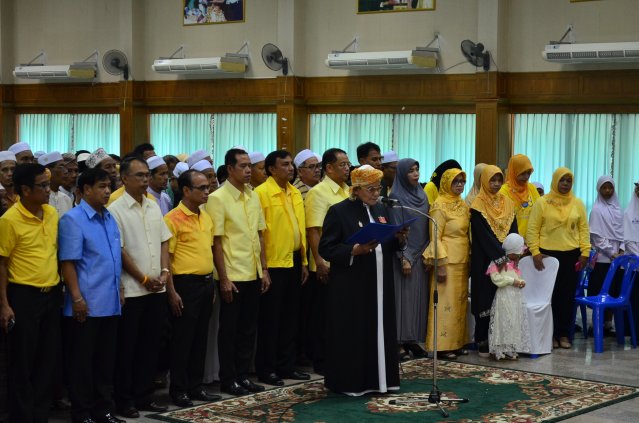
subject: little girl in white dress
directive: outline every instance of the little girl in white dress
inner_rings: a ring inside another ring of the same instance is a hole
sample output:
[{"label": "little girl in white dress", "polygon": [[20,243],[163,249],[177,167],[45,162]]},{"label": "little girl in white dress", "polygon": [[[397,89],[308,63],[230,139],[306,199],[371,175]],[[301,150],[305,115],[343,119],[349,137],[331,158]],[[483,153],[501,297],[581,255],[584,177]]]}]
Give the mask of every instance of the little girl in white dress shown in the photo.
[{"label": "little girl in white dress", "polygon": [[495,295],[491,310],[489,334],[489,351],[496,360],[507,359],[514,360],[518,358],[517,352],[530,352],[530,340],[526,304],[521,291],[525,284],[518,266],[519,259],[524,250],[524,240],[518,233],[511,233],[505,239],[502,245],[509,260],[501,271],[493,261],[486,272],[498,288]]}]

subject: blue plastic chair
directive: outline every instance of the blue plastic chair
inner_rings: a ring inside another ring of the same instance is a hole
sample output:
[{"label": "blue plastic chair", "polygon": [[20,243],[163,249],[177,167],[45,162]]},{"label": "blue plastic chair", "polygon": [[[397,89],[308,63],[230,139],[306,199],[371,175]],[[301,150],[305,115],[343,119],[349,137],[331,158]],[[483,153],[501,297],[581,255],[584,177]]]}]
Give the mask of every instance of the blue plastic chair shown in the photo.
[{"label": "blue plastic chair", "polygon": [[[594,346],[594,353],[603,353],[604,324],[604,311],[609,308],[614,309],[615,326],[616,330],[618,344],[622,345],[625,343],[624,312],[628,314],[629,324],[630,322],[631,344],[634,349],[637,345],[633,314],[630,302],[630,296],[633,284],[639,268],[639,257],[634,255],[625,255],[617,257],[613,260],[607,273],[601,290],[599,295],[579,297],[574,300],[578,306],[584,305],[593,309],[593,313],[592,317],[593,323],[593,329],[595,341]],[[621,288],[620,296],[616,298],[609,295],[609,290],[616,272],[620,268],[624,268],[624,273]],[[573,316],[573,323],[576,316],[576,307]]]},{"label": "blue plastic chair", "polygon": [[[581,270],[579,283],[576,289],[575,298],[585,297],[590,275],[592,272],[596,263],[598,253],[593,248],[590,252],[588,261],[586,267]],[[575,302],[573,312],[576,318],[577,307],[581,311],[582,328],[584,339],[587,339],[588,335],[587,310],[586,305]],[[574,322],[570,329],[569,337],[572,343],[574,337],[575,327]]]}]

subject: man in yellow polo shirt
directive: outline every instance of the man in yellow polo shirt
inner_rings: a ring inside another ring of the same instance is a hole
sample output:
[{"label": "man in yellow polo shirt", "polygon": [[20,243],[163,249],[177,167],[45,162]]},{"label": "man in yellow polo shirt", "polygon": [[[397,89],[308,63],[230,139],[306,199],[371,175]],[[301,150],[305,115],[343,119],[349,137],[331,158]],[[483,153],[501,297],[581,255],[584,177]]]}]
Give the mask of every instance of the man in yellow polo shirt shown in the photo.
[{"label": "man in yellow polo shirt", "polygon": [[311,272],[316,272],[315,277],[310,278],[314,286],[314,298],[313,311],[314,321],[312,325],[315,336],[312,348],[312,359],[315,372],[323,375],[325,335],[326,283],[328,279],[329,265],[319,254],[318,248],[323,222],[328,210],[332,205],[342,201],[348,197],[349,190],[346,182],[349,177],[351,164],[345,151],[335,148],[331,148],[324,153],[322,159],[322,167],[326,177],[308,192],[305,201],[307,234],[309,247],[311,251],[311,259],[310,268]]},{"label": "man in yellow polo shirt", "polygon": [[9,392],[9,422],[46,422],[48,417],[60,351],[60,322],[62,299],[58,273],[57,250],[58,216],[54,208],[48,205],[49,195],[49,180],[44,167],[38,164],[29,163],[17,166],[13,175],[13,184],[21,199],[0,218],[0,324],[9,337],[9,378],[11,385]]},{"label": "man in yellow polo shirt", "polygon": [[260,293],[264,293],[269,289],[270,281],[264,253],[262,232],[266,227],[258,196],[247,185],[251,178],[250,156],[243,150],[233,148],[226,152],[225,163],[229,177],[220,188],[210,195],[205,209],[213,219],[215,230],[214,259],[220,286],[221,303],[218,340],[221,390],[232,395],[243,395],[264,390],[263,386],[254,384],[248,377],[256,336]]},{"label": "man in yellow polo shirt", "polygon": [[255,361],[256,370],[260,381],[271,385],[280,386],[284,384],[282,378],[298,380],[310,380],[310,375],[295,370],[296,351],[295,340],[298,326],[301,286],[308,279],[304,203],[300,192],[289,183],[294,173],[291,154],[284,149],[269,153],[265,159],[265,167],[268,179],[254,190],[259,197],[266,223],[266,229],[264,233],[265,254],[271,280],[271,285],[268,292],[262,295],[260,302],[257,349]]},{"label": "man in yellow polo shirt", "polygon": [[207,213],[201,212],[200,206],[206,203],[209,190],[208,180],[203,173],[193,170],[189,170],[178,177],[178,186],[183,195],[182,200],[177,207],[165,215],[164,220],[173,236],[169,241],[169,249],[172,277],[166,286],[172,315],[172,334],[170,344],[170,385],[169,392],[175,405],[182,407],[193,406],[192,399],[204,401],[214,401],[222,397],[210,394],[202,388],[209,322],[215,297],[213,278],[213,223]]}]

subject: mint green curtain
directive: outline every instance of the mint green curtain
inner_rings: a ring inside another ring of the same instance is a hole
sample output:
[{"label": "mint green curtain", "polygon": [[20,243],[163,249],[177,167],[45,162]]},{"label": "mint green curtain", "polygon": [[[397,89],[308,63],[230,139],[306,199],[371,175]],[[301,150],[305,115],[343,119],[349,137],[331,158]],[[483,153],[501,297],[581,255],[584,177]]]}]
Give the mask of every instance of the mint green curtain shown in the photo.
[{"label": "mint green curtain", "polygon": [[229,149],[238,145],[246,147],[250,152],[259,151],[267,154],[276,149],[277,142],[276,125],[276,113],[224,113],[220,114],[151,114],[150,140],[158,154],[164,155],[169,154],[191,153],[199,149],[210,151],[215,167],[223,164],[225,152]]},{"label": "mint green curtain", "polygon": [[[596,198],[596,182],[601,175],[610,175],[615,177],[613,165],[613,150],[615,144],[623,145],[628,143],[628,139],[614,138],[614,128],[617,117],[611,114],[516,114],[514,118],[514,152],[528,155],[535,169],[530,181],[540,181],[545,187],[547,193],[550,189],[552,174],[555,169],[562,166],[570,168],[575,174],[573,190],[576,196],[583,200],[589,212]],[[622,181],[616,180],[619,193],[627,189]]]},{"label": "mint green curtain", "polygon": [[222,114],[213,114],[214,118],[212,150],[212,157],[216,166],[223,164],[226,151],[235,146],[244,146],[249,152],[258,151],[265,155],[277,149],[277,131],[276,114],[272,113],[224,113]]},{"label": "mint green curtain", "polygon": [[392,149],[393,141],[393,114],[312,114],[310,118],[310,149],[320,155],[329,148],[340,148],[347,152],[351,162],[357,163],[356,149],[359,144],[370,141],[379,145],[382,153]]},{"label": "mint green curtain", "polygon": [[625,209],[629,203],[632,195],[634,195],[634,182],[639,182],[639,115],[635,114],[621,114],[616,116],[615,135],[615,139],[620,141],[615,143],[613,170],[617,187],[617,191],[621,206]]},{"label": "mint green curtain", "polygon": [[150,143],[154,145],[156,153],[163,156],[169,154],[175,155],[183,153],[189,154],[200,149],[211,151],[212,137],[212,123],[213,119],[211,114],[150,114]]},{"label": "mint green curtain", "polygon": [[28,142],[33,151],[43,151],[47,152],[58,151],[62,153],[84,149],[92,151],[102,146],[108,153],[120,154],[120,116],[116,114],[20,114],[19,119],[19,140]]},{"label": "mint green curtain", "polygon": [[19,117],[18,140],[26,142],[29,144],[33,152],[40,151],[48,152],[57,151],[64,153],[73,149],[72,140],[73,114],[21,114]]},{"label": "mint green curtain", "polygon": [[465,192],[472,187],[472,173],[475,163],[475,114],[402,114],[395,116],[395,138],[394,145],[400,158],[412,158],[420,162],[420,180],[427,182],[437,165],[449,159],[456,159],[466,172],[468,181]]},{"label": "mint green curtain", "polygon": [[83,149],[93,151],[101,147],[111,154],[120,154],[120,114],[78,114],[74,116],[73,146],[75,150]]},{"label": "mint green curtain", "polygon": [[319,154],[332,147],[337,147],[346,150],[352,162],[357,163],[356,147],[363,142],[372,141],[378,144],[382,151],[394,150],[400,158],[411,157],[420,162],[421,180],[428,181],[432,172],[438,164],[448,159],[456,159],[467,170],[473,170],[475,155],[475,114],[312,114],[310,122],[310,141],[311,149]]}]

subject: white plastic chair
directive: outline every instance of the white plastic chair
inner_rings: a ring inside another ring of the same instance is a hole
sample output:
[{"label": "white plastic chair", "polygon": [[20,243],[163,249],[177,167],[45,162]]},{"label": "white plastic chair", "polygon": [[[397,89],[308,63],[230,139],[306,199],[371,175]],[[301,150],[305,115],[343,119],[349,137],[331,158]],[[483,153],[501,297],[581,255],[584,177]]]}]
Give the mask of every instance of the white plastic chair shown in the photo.
[{"label": "white plastic chair", "polygon": [[522,291],[523,296],[527,304],[531,346],[530,355],[545,354],[552,353],[553,329],[553,318],[551,302],[554,285],[559,266],[559,262],[556,258],[550,257],[544,257],[543,262],[545,269],[541,271],[535,269],[532,257],[528,256],[521,259],[519,263],[519,267],[526,284]]}]

